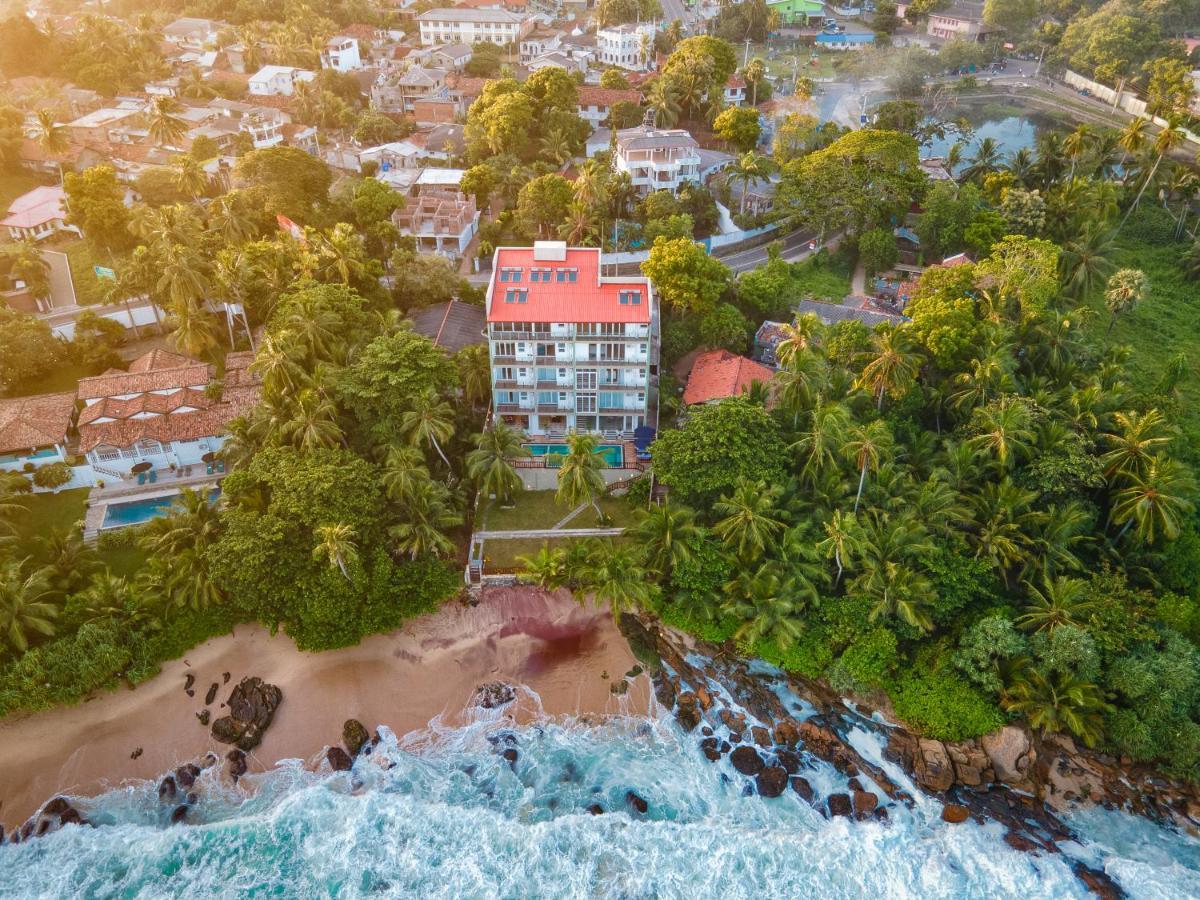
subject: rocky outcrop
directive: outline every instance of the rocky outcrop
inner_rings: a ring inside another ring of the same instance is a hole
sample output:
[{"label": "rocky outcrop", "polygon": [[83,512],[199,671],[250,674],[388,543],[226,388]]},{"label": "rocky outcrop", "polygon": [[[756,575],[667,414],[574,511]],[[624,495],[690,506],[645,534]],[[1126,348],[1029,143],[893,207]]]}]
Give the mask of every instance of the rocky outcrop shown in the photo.
[{"label": "rocky outcrop", "polygon": [[228,701],[229,714],[216,720],[212,727],[212,736],[216,741],[237,746],[241,750],[249,752],[259,745],[282,700],[282,692],[277,686],[266,683],[256,676],[242,680],[233,690]]},{"label": "rocky outcrop", "polygon": [[1028,781],[1027,774],[1032,759],[1030,738],[1022,728],[1011,725],[981,737],[982,749],[991,765],[997,779],[1007,784],[1014,785]]},{"label": "rocky outcrop", "polygon": [[337,771],[348,771],[352,769],[353,765],[353,760],[349,754],[339,746],[332,746],[327,749],[326,754],[326,759],[332,770]]},{"label": "rocky outcrop", "polygon": [[756,788],[760,796],[768,798],[773,798],[781,796],[788,785],[788,774],[784,768],[776,764],[762,769],[756,776]]},{"label": "rocky outcrop", "polygon": [[921,786],[932,792],[944,792],[954,784],[955,775],[949,754],[943,744],[937,741],[922,739],[918,745],[918,751],[914,759],[914,776]]},{"label": "rocky outcrop", "polygon": [[495,709],[506,705],[516,700],[516,692],[513,686],[504,682],[497,681],[483,684],[477,687],[472,699],[472,704],[485,709]]},{"label": "rocky outcrop", "polygon": [[363,724],[356,719],[349,719],[344,722],[342,733],[342,740],[346,750],[351,757],[356,757],[370,740],[369,733]]}]

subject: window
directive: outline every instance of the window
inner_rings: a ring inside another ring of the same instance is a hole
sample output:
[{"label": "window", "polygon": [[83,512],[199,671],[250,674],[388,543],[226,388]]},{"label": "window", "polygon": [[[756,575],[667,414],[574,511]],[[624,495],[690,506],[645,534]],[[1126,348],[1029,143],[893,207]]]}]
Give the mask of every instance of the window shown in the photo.
[{"label": "window", "polygon": [[522,269],[507,267],[500,270],[500,281],[517,283],[521,281],[522,275]]},{"label": "window", "polygon": [[540,391],[537,395],[537,401],[539,405],[546,405],[551,406],[556,404],[556,396],[554,392],[544,391]]},{"label": "window", "polygon": [[95,452],[95,456],[102,461],[107,461],[119,459],[121,455],[119,448],[106,445],[100,445]]},{"label": "window", "polygon": [[499,370],[498,380],[503,381],[515,381],[515,376],[514,369],[511,367],[500,367]]},{"label": "window", "polygon": [[516,357],[516,342],[506,341],[504,342],[496,342],[494,346],[494,355],[498,357]]},{"label": "window", "polygon": [[576,388],[579,390],[595,390],[597,385],[597,374],[595,370],[589,369],[585,369],[576,371]]},{"label": "window", "polygon": [[619,301],[621,305],[641,305],[641,291],[621,291],[619,294]]},{"label": "window", "polygon": [[615,385],[620,384],[620,370],[613,368],[606,368],[601,371],[601,383],[607,385]]},{"label": "window", "polygon": [[576,408],[577,412],[586,413],[592,413],[596,412],[596,395],[577,395],[576,400]]},{"label": "window", "polygon": [[537,370],[537,378],[538,382],[549,382],[555,380],[555,371],[553,368],[545,367],[539,367]]},{"label": "window", "polygon": [[536,347],[536,355],[540,357],[549,357],[554,355],[556,345],[547,343],[538,343]]},{"label": "window", "polygon": [[516,303],[523,304],[527,302],[528,291],[525,289],[508,289],[506,292],[505,303]]},{"label": "window", "polygon": [[550,282],[551,278],[551,270],[547,268],[531,268],[530,273],[530,278],[531,282]]},{"label": "window", "polygon": [[576,283],[578,271],[575,269],[563,269],[561,268],[556,270],[556,278],[557,282],[561,283],[565,282],[570,283]]},{"label": "window", "polygon": [[615,392],[599,392],[599,404],[601,408],[623,408],[622,394]]}]

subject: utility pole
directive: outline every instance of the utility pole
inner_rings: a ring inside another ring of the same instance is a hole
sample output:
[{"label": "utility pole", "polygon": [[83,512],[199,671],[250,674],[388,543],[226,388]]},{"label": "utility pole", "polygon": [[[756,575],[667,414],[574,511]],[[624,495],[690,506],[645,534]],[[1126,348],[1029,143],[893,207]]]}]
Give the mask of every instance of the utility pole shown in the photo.
[{"label": "utility pole", "polygon": [[1120,102],[1126,80],[1127,79],[1123,76],[1119,81],[1110,112],[1111,115],[1115,115],[1118,106]]},{"label": "utility pole", "polygon": [[748,37],[745,40],[743,64],[743,68],[747,67],[748,61],[748,55],[751,43]]}]

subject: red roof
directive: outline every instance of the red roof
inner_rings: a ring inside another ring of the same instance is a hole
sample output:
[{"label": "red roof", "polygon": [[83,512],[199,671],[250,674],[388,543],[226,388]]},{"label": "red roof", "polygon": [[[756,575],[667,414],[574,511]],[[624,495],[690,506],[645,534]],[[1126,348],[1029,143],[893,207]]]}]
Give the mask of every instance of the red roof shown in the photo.
[{"label": "red roof", "polygon": [[580,107],[595,106],[601,108],[610,107],[619,102],[630,102],[636,105],[641,103],[642,98],[640,92],[630,89],[608,89],[600,87],[583,85],[578,88],[578,103]]},{"label": "red roof", "polygon": [[[496,253],[492,278],[488,293],[488,322],[605,323],[651,323],[652,290],[648,280],[641,277],[601,277],[599,248],[568,248],[556,242],[545,242],[546,246],[531,248],[499,248]],[[558,270],[575,271],[575,281],[558,281]],[[549,281],[532,281],[532,269],[548,272]],[[505,272],[519,272],[519,280],[503,280]],[[515,295],[512,301],[506,300],[510,290]],[[637,294],[636,304],[629,294]]]},{"label": "red roof", "polygon": [[738,396],[747,391],[754,382],[769,383],[775,375],[773,370],[754,361],[722,349],[707,352],[699,356],[693,365],[683,397],[684,403],[690,405],[710,402]]}]

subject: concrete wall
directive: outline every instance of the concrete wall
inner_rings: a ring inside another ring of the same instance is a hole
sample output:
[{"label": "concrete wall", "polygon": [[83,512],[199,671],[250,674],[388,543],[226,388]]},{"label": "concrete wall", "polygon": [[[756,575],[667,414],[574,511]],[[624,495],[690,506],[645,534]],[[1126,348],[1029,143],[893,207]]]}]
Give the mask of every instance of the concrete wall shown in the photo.
[{"label": "concrete wall", "polygon": [[[1078,90],[1086,89],[1094,96],[1112,106],[1113,105],[1136,117],[1147,119],[1161,127],[1166,127],[1168,123],[1160,117],[1147,115],[1147,103],[1128,91],[1118,93],[1115,89],[1071,71],[1067,70],[1064,76],[1065,83]],[[1200,137],[1186,129],[1181,129],[1187,140],[1193,144],[1200,145]]]}]

